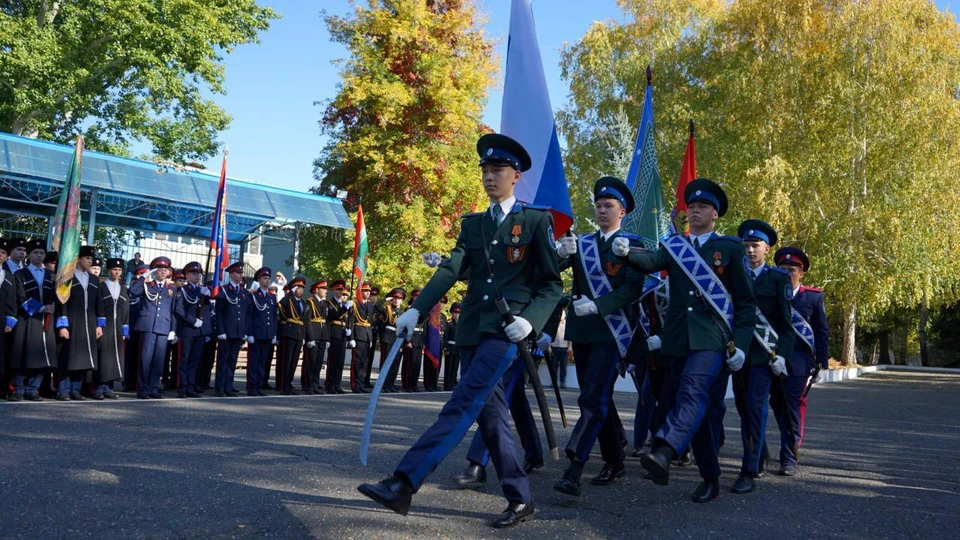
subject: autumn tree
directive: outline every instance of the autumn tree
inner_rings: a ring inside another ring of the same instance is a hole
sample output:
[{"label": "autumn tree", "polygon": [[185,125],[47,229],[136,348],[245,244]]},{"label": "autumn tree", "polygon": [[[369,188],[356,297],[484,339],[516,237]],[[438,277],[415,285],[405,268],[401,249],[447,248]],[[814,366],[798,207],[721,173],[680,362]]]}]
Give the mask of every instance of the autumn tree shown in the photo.
[{"label": "autumn tree", "polygon": [[[379,284],[416,286],[424,284],[431,272],[421,261],[421,253],[429,251],[449,252],[459,231],[459,217],[476,209],[485,199],[479,179],[475,143],[485,129],[480,121],[485,98],[496,71],[490,42],[481,31],[477,6],[472,0],[372,0],[357,6],[350,17],[325,16],[333,40],[346,46],[350,56],[341,61],[341,79],[336,96],[325,103],[320,128],[330,141],[315,162],[316,192],[327,193],[332,189],[348,190],[351,211],[363,204],[370,248],[368,275]],[[352,234],[344,241],[309,234],[304,235],[303,262],[315,275],[348,275],[351,263]]]},{"label": "autumn tree", "polygon": [[199,160],[217,153],[217,134],[228,126],[230,116],[202,93],[224,94],[224,55],[238,45],[254,42],[277,14],[272,9],[259,7],[254,0],[217,1],[213,0],[9,0],[0,2],[0,120],[0,130],[66,143],[83,133],[88,148],[124,154],[132,140],[146,140],[153,146],[153,154],[176,161]]},{"label": "autumn tree", "polygon": [[[960,126],[957,82],[960,78],[960,32],[954,19],[925,0],[882,2],[799,0],[739,0],[730,4],[696,1],[623,0],[621,4],[629,18],[624,24],[595,24],[583,39],[564,53],[564,68],[574,91],[564,132],[580,141],[571,148],[571,161],[586,170],[600,162],[590,157],[590,144],[601,139],[603,127],[590,120],[606,118],[622,104],[631,115],[639,112],[644,63],[651,62],[656,78],[658,148],[663,178],[677,178],[687,118],[698,121],[698,168],[701,175],[720,180],[730,195],[732,208],[721,227],[730,234],[745,217],[761,217],[777,227],[785,244],[800,245],[815,262],[808,281],[826,288],[831,319],[842,327],[839,355],[844,363],[854,362],[857,324],[873,322],[889,310],[942,305],[958,299],[960,263],[948,254],[960,247],[953,230],[960,219],[960,195],[944,186],[960,160],[955,134]],[[592,81],[607,82],[600,89]]]}]

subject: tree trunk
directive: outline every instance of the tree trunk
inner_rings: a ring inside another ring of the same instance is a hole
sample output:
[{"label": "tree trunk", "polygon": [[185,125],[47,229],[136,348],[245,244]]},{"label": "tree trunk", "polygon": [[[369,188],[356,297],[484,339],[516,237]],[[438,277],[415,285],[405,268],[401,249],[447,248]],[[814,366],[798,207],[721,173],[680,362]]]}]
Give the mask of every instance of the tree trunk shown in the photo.
[{"label": "tree trunk", "polygon": [[856,305],[849,305],[844,308],[844,315],[842,344],[841,361],[842,365],[847,366],[855,364],[856,360],[855,338],[856,336]]},{"label": "tree trunk", "polygon": [[880,350],[878,364],[890,365],[892,362],[890,356],[889,330],[882,330],[879,338],[880,344]]},{"label": "tree trunk", "polygon": [[920,349],[920,366],[927,366],[930,364],[929,359],[929,355],[927,339],[927,327],[929,312],[928,308],[925,306],[921,306],[920,313],[919,322],[918,337]]}]

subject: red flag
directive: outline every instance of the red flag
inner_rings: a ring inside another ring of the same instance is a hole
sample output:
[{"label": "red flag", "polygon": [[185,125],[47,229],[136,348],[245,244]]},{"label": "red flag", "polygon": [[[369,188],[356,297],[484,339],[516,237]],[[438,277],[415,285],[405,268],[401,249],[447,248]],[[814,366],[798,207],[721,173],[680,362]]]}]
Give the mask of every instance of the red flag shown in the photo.
[{"label": "red flag", "polygon": [[695,146],[694,123],[691,119],[688,142],[676,191],[675,205],[671,214],[670,227],[670,232],[673,234],[678,233],[689,234],[689,226],[686,221],[687,213],[687,205],[683,195],[687,185],[691,181],[696,178],[696,163]]},{"label": "red flag", "polygon": [[223,158],[216,204],[210,242],[210,249],[208,253],[207,270],[209,275],[210,269],[210,259],[213,259],[213,268],[211,278],[212,284],[211,293],[214,298],[218,293],[224,268],[229,267],[229,251],[226,226],[227,201],[226,184],[226,174],[228,150],[225,148]]}]

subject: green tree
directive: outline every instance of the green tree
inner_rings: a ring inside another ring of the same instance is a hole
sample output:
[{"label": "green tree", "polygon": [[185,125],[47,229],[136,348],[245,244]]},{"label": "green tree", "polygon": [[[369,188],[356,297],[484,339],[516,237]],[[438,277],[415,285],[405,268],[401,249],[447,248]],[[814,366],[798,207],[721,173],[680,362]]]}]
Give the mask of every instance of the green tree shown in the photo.
[{"label": "green tree", "polygon": [[230,116],[202,93],[224,94],[223,56],[238,45],[253,42],[277,15],[272,9],[259,7],[254,0],[6,0],[0,1],[0,116],[0,129],[11,133],[67,142],[82,133],[89,148],[123,154],[132,140],[149,140],[156,155],[176,161],[199,160],[217,153],[217,134],[228,126]]},{"label": "green tree", "polygon": [[[597,127],[581,119],[602,118],[622,103],[630,113],[641,105],[625,96],[641,96],[642,64],[649,60],[659,78],[655,77],[661,170],[678,171],[686,117],[696,119],[698,127],[698,168],[701,175],[721,180],[733,202],[722,226],[730,233],[742,218],[765,218],[780,230],[784,244],[799,245],[810,253],[814,264],[808,280],[826,288],[831,318],[842,327],[840,357],[845,364],[855,361],[856,324],[878,318],[891,309],[913,309],[920,305],[934,307],[957,300],[958,262],[948,255],[959,246],[951,225],[960,221],[960,196],[943,185],[960,160],[955,134],[960,126],[956,84],[960,77],[960,33],[954,19],[926,1],[878,2],[802,0],[742,0],[718,7],[709,2],[621,1],[629,18],[625,24],[594,25],[583,39],[565,52],[564,65],[574,91],[568,112],[575,120],[569,133],[587,143],[596,139]],[[602,90],[591,90],[589,80],[611,79]],[[580,158],[584,168],[597,162]],[[612,58],[612,65],[599,63],[602,58]],[[676,14],[698,14],[684,19]]]},{"label": "green tree", "polygon": [[[449,252],[459,231],[459,216],[475,210],[485,199],[479,177],[475,147],[478,137],[486,130],[480,120],[487,93],[496,71],[491,44],[479,27],[477,6],[470,0],[372,0],[357,6],[349,18],[325,16],[333,40],[346,46],[351,56],[341,62],[341,78],[337,94],[326,106],[319,126],[330,141],[314,164],[320,194],[338,188],[349,192],[348,207],[363,203],[370,244],[368,275],[380,285],[422,285],[432,272],[422,263],[421,253],[430,251]],[[351,267],[352,232],[344,242],[330,236],[306,235],[302,245],[304,266],[319,275],[347,275]]]}]

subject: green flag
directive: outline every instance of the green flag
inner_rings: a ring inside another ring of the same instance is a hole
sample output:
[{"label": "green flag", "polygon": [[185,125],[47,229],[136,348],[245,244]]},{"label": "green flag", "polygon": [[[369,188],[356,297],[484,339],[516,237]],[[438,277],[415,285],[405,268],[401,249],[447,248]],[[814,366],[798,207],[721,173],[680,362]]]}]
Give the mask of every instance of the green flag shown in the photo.
[{"label": "green flag", "polygon": [[355,295],[358,303],[362,302],[362,288],[367,270],[368,246],[367,236],[364,219],[362,211],[362,204],[358,208],[356,227],[353,274],[358,281],[359,286],[355,288]]},{"label": "green flag", "polygon": [[69,300],[72,281],[78,257],[80,245],[80,204],[81,196],[80,191],[82,156],[84,145],[83,136],[78,136],[71,162],[69,166],[65,183],[54,218],[53,227],[53,237],[51,250],[59,252],[59,260],[56,278],[56,292],[61,303],[65,303]]},{"label": "green flag", "polygon": [[642,236],[647,249],[656,249],[660,238],[666,235],[668,231],[669,217],[664,210],[664,205],[654,137],[653,120],[652,86],[648,67],[648,83],[645,94],[638,136],[634,153],[625,182],[632,192],[636,205],[634,210],[624,218],[623,230]]}]

